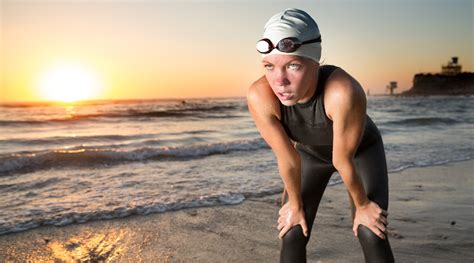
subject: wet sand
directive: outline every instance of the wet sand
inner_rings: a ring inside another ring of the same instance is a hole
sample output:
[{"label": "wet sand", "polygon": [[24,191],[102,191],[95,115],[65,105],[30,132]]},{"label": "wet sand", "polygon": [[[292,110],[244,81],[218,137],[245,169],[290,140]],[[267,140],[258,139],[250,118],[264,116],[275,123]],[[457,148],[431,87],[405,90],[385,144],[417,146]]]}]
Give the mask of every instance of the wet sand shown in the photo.
[{"label": "wet sand", "polygon": [[[251,198],[238,205],[200,208],[137,216],[58,227],[46,226],[24,232],[0,235],[0,262],[19,261],[35,261],[56,262],[76,260],[86,261],[137,262],[278,262],[280,242],[276,223],[281,196],[279,194],[258,198]],[[474,212],[473,177],[474,159],[442,165],[409,169],[389,175],[390,198],[389,211],[389,239],[397,262],[471,262],[474,258]],[[347,193],[344,185],[340,184],[326,189],[313,229],[312,236],[307,248],[308,262],[363,262],[363,255],[358,241],[351,231],[350,212]]]}]

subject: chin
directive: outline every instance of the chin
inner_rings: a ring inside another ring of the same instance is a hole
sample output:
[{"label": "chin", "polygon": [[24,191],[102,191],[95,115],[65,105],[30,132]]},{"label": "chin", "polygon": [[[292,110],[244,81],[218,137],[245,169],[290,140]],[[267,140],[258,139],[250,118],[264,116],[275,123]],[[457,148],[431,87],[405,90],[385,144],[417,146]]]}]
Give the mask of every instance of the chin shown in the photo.
[{"label": "chin", "polygon": [[280,100],[281,103],[286,106],[292,106],[296,104],[298,102],[296,101],[292,99],[293,100]]}]

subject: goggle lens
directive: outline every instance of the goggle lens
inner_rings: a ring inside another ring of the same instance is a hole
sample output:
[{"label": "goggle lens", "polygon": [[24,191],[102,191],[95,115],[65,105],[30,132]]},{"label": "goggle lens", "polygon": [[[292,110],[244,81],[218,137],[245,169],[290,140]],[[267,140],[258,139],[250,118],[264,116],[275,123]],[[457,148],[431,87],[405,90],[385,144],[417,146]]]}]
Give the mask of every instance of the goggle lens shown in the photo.
[{"label": "goggle lens", "polygon": [[268,53],[273,49],[272,46],[271,42],[269,42],[264,39],[263,39],[259,41],[258,40],[256,47],[258,52],[259,52],[263,54],[267,54]]},{"label": "goggle lens", "polygon": [[283,52],[287,53],[294,52],[299,46],[300,41],[293,39],[289,38],[285,38],[278,42],[277,49]]}]

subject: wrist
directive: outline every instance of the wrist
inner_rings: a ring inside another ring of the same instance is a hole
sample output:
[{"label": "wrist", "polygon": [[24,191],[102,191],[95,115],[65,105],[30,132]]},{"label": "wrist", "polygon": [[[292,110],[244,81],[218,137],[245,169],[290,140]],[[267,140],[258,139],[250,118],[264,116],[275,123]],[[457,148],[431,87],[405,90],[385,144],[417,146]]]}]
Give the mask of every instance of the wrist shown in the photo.
[{"label": "wrist", "polygon": [[357,209],[364,208],[370,203],[370,201],[367,197],[363,199],[356,203],[355,205]]},{"label": "wrist", "polygon": [[289,205],[292,210],[301,210],[303,208],[303,204],[301,199],[297,199],[293,200],[289,200]]}]

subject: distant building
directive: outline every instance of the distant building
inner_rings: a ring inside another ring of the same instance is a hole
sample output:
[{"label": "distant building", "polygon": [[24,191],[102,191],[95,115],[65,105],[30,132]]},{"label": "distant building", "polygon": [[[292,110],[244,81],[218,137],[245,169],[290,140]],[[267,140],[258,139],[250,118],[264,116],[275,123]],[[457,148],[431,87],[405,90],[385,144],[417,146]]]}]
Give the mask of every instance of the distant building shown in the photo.
[{"label": "distant building", "polygon": [[441,73],[442,75],[451,76],[457,75],[457,74],[461,73],[461,68],[463,67],[459,64],[458,63],[458,57],[452,57],[452,59],[450,63],[449,61],[447,65],[442,65],[442,69]]},{"label": "distant building", "polygon": [[386,86],[386,91],[388,88],[390,95],[392,95],[394,94],[394,89],[398,88],[397,87],[397,81],[390,81],[389,85]]}]

